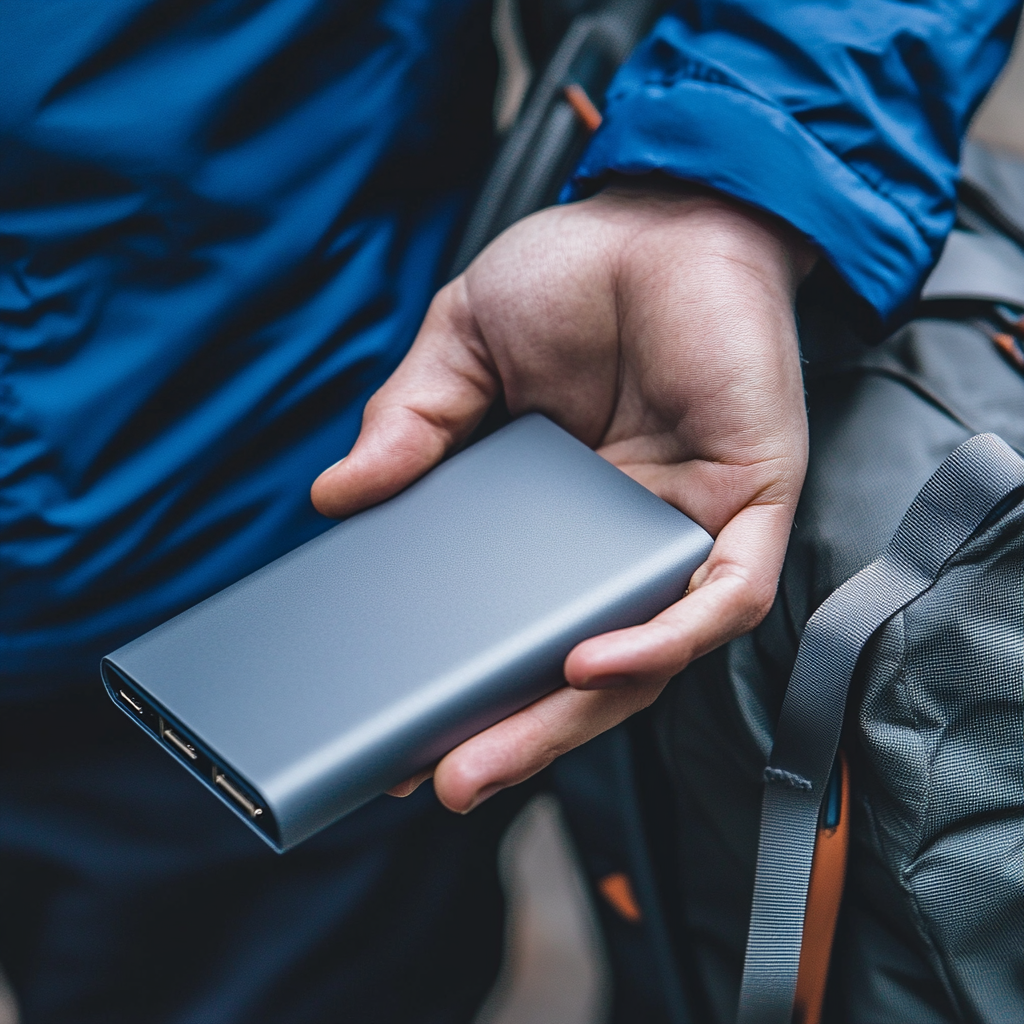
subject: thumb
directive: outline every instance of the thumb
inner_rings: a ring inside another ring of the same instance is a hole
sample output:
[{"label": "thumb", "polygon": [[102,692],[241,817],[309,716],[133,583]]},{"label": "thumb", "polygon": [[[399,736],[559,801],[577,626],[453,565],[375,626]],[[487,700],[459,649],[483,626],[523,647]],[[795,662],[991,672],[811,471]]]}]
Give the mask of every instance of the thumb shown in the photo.
[{"label": "thumb", "polygon": [[500,386],[497,372],[471,311],[463,277],[459,277],[436,295],[410,351],[395,372],[367,403],[359,436],[349,454],[321,474],[312,485],[311,498],[318,511],[330,517],[343,517],[393,496],[437,464],[449,450],[467,437],[496,397]]}]

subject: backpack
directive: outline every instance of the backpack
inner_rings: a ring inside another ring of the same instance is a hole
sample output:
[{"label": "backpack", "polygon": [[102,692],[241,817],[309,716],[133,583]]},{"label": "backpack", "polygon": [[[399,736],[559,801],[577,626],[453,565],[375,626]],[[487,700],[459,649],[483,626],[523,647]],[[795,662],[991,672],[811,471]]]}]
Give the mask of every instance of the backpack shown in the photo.
[{"label": "backpack", "polygon": [[[922,488],[882,555],[836,590],[812,615],[803,631],[766,768],[756,878],[738,1020],[788,1023],[794,1003],[812,863],[820,835],[851,682],[857,704],[853,736],[858,818],[852,826],[862,847],[859,857],[872,860],[874,895],[904,914],[906,951],[931,967],[957,1019],[1008,1020],[1024,1003],[1024,744],[1024,601],[1024,459],[993,434],[979,434],[957,447]],[[869,1019],[923,1019],[938,1007],[931,993],[914,985],[925,1004],[895,1012],[892,993],[882,991]],[[903,964],[877,965],[880,977],[895,973]],[[804,1021],[814,1016],[798,997]],[[861,981],[878,987],[879,977]]]},{"label": "backpack", "polygon": [[[817,568],[807,570],[808,542],[802,538],[804,581],[815,579],[796,658],[777,723],[765,779],[756,879],[739,1014],[740,1021],[790,1021],[804,920],[815,927],[815,907],[802,898],[815,847],[828,842],[821,827],[836,789],[834,761],[849,691],[854,696],[846,732],[855,796],[850,822],[857,863],[836,971],[835,1015],[845,1019],[1001,1021],[1020,1014],[1024,999],[1024,459],[1003,440],[978,429],[998,430],[1011,444],[1024,445],[1024,387],[1020,340],[1024,335],[1024,237],[1014,216],[1014,205],[1024,214],[1024,165],[971,145],[965,153],[959,222],[923,292],[919,318],[880,348],[818,368],[813,389],[845,393],[846,410],[871,376],[889,377],[928,410],[916,413],[890,401],[888,418],[875,414],[873,431],[860,424],[855,442],[867,452],[882,425],[933,458],[950,444],[950,427],[973,435],[944,459],[918,493],[882,554],[819,603],[815,599],[870,551],[873,543],[851,529],[844,541],[818,538],[812,541]],[[867,471],[885,488],[899,466],[882,461]],[[796,998],[802,1020],[815,1020],[814,1004]],[[810,823],[799,824],[793,801],[809,806]],[[934,429],[935,412],[944,416],[946,430]]]}]

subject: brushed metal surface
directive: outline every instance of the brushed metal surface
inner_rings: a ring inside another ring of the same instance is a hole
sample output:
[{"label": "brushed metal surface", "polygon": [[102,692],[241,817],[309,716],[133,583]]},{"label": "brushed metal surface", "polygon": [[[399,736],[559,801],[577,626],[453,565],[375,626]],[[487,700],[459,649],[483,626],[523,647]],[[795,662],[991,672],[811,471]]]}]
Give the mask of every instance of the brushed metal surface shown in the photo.
[{"label": "brushed metal surface", "polygon": [[453,746],[560,685],[562,660],[577,642],[596,633],[644,621],[681,596],[694,569],[706,558],[713,541],[701,528],[539,414],[520,419],[442,464],[395,498],[351,518],[103,659],[118,669],[262,797],[278,825],[281,849],[287,849],[436,759]]}]

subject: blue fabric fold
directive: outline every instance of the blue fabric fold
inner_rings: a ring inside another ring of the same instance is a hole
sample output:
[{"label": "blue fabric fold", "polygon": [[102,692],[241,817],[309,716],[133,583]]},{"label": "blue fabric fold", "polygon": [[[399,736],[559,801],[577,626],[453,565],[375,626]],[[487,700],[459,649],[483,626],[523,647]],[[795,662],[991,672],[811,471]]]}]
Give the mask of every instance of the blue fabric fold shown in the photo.
[{"label": "blue fabric fold", "polygon": [[589,147],[564,198],[587,193],[611,172],[636,175],[655,171],[715,188],[787,220],[819,246],[844,281],[875,310],[883,325],[902,316],[939,253],[953,222],[959,145],[970,118],[1007,58],[1019,12],[1017,0],[925,0],[912,4],[896,0],[866,0],[853,6],[821,3],[762,3],[757,0],[687,2],[663,18],[615,78],[608,93],[605,121]]},{"label": "blue fabric fold", "polygon": [[256,5],[235,0],[107,0],[57,7],[32,0],[4,0],[0,22],[0,587],[0,699],[28,697],[68,685],[98,685],[98,657],[331,526],[311,506],[308,487],[319,471],[347,453],[357,434],[364,403],[403,357],[451,257],[452,240],[490,153],[494,64],[488,8],[479,1],[382,0],[371,4],[270,0]]}]

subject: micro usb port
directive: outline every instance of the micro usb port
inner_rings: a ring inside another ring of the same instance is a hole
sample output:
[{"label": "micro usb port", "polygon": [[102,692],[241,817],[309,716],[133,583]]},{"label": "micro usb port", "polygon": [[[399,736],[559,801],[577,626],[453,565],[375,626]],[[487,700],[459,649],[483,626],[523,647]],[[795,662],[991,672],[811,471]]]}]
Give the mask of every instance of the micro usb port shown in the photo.
[{"label": "micro usb port", "polygon": [[254,819],[260,817],[263,813],[263,809],[254,802],[226,776],[214,768],[213,777],[214,784],[224,791]]}]

